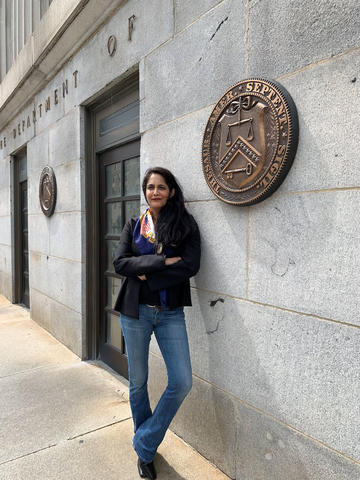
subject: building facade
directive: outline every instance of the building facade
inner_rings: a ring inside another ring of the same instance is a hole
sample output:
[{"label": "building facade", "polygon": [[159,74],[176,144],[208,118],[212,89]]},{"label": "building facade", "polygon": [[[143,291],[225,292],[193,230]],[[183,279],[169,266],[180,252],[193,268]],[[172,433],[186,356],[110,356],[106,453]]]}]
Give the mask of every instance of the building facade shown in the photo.
[{"label": "building facade", "polygon": [[[359,423],[360,417],[359,225],[360,175],[357,167],[360,115],[359,89],[360,47],[360,7],[355,0],[306,1],[200,0],[61,0],[25,2],[0,0],[0,293],[14,302],[29,306],[32,318],[83,359],[100,358],[126,377],[127,365],[118,314],[112,309],[122,281],[112,269],[112,254],[125,220],[146,206],[140,192],[140,179],[148,166],[167,166],[182,183],[187,205],[200,226],[203,250],[201,270],[192,281],[193,307],[186,310],[193,369],[193,388],[170,428],[232,478],[240,480],[353,480],[360,477]],[[286,87],[297,105],[300,130],[299,145],[292,168],[280,188],[267,200],[249,207],[230,206],[214,197],[203,176],[201,151],[204,129],[215,104],[228,88],[243,79],[254,77],[274,79]],[[150,395],[155,402],[167,379],[159,349],[153,340],[150,355]],[[44,215],[39,198],[40,193],[46,204],[55,184],[39,182],[45,167],[51,167],[56,177],[56,203],[53,215]]]}]

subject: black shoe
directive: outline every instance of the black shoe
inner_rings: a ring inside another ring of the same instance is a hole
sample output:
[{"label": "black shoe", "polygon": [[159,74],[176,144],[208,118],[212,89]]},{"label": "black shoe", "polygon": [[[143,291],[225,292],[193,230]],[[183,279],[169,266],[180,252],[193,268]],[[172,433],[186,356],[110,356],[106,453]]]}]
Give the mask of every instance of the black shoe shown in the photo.
[{"label": "black shoe", "polygon": [[138,468],[138,471],[141,478],[147,478],[151,480],[155,480],[157,478],[156,473],[156,471],[153,462],[147,463],[143,462],[139,457],[138,460],[137,464]]}]

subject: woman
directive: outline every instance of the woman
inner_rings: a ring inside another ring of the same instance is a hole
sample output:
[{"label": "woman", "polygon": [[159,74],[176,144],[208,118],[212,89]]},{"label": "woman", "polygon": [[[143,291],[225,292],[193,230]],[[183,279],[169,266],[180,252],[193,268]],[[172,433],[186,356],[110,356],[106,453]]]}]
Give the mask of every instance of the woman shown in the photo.
[{"label": "woman", "polygon": [[[179,407],[192,386],[192,374],[183,307],[191,305],[189,278],[196,274],[200,265],[200,237],[198,228],[194,219],[186,210],[181,189],[176,179],[169,170],[156,166],[145,173],[142,185],[144,195],[149,207],[138,219],[130,219],[124,227],[114,258],[115,271],[125,277],[115,307],[121,314],[121,324],[126,346],[129,364],[130,402],[134,424],[133,446],[138,456],[138,469],[140,477],[152,479],[157,478],[153,461],[154,455]],[[149,342],[153,331],[166,364],[168,376],[168,384],[153,412],[150,407],[147,388]]]}]

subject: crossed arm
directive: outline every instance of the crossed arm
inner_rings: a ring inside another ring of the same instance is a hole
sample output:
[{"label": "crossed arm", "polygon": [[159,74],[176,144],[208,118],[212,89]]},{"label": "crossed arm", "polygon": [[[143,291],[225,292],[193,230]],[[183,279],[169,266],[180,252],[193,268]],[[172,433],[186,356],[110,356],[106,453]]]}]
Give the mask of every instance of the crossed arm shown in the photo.
[{"label": "crossed arm", "polygon": [[161,255],[148,255],[134,256],[132,249],[132,237],[133,237],[131,224],[129,221],[125,226],[115,253],[114,263],[115,271],[119,274],[129,277],[137,277],[143,281],[147,281],[149,288],[153,291],[173,286],[183,282],[196,274],[200,266],[200,235],[197,225],[195,224],[192,232],[186,240],[181,256],[165,258]]},{"label": "crossed arm", "polygon": [[[178,257],[169,257],[165,258],[165,266],[173,265],[175,263],[181,260],[181,257],[177,256]],[[144,281],[147,279],[145,274],[141,274],[143,275],[138,275],[138,278],[143,281]]]}]

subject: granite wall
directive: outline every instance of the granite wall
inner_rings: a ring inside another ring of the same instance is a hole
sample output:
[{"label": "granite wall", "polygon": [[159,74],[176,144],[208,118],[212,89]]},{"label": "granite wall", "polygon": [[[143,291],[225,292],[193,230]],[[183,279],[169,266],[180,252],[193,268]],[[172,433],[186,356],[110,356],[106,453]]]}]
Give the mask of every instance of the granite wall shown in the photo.
[{"label": "granite wall", "polygon": [[[201,270],[192,283],[193,307],[186,310],[193,366],[194,388],[171,426],[175,431],[233,478],[244,480],[360,479],[360,456],[358,433],[360,428],[359,307],[359,225],[360,175],[357,167],[360,114],[359,90],[360,42],[359,6],[356,1],[307,2],[233,1],[203,2],[175,1],[175,38],[146,57],[144,63],[145,94],[142,103],[142,171],[154,163],[168,166],[178,177],[183,185],[189,209],[197,219],[202,233],[203,256]],[[251,75],[275,79],[287,88],[297,105],[300,124],[299,147],[293,166],[284,183],[272,197],[257,205],[245,208],[225,204],[213,197],[203,178],[200,161],[202,136],[209,114],[215,103],[232,84]],[[158,347],[152,342],[151,394],[155,402],[167,380]]]},{"label": "granite wall", "polygon": [[[84,106],[137,69],[140,79],[141,171],[154,164],[169,167],[182,183],[189,210],[195,215],[201,229],[203,250],[201,271],[192,281],[193,307],[186,310],[195,386],[172,424],[172,429],[231,477],[240,480],[353,480],[360,477],[359,422],[360,371],[359,364],[359,217],[360,177],[357,161],[359,119],[360,9],[358,2],[337,0],[313,2],[234,0],[158,0],[151,2],[129,0],[110,17],[56,74],[0,136],[8,135],[7,147],[0,151],[0,262],[0,290],[11,297],[10,174],[10,154],[26,143],[28,153],[31,316],[80,356],[85,355],[85,215],[84,192],[85,147]],[[253,75],[277,80],[287,88],[297,105],[300,125],[299,147],[292,169],[278,191],[263,203],[244,208],[228,205],[216,199],[207,186],[201,169],[201,144],[204,127],[215,103],[231,85]],[[38,201],[38,182],[42,167],[48,164],[56,168],[59,195],[55,215],[49,219],[42,214]],[[152,342],[150,390],[153,402],[158,398],[167,378],[157,345]],[[34,126],[12,140],[8,132],[50,96],[53,105]],[[119,47],[112,58],[106,52],[107,38],[116,32]],[[69,88],[55,105],[54,94],[67,81]],[[129,16],[136,16],[131,42],[127,41]]]}]

